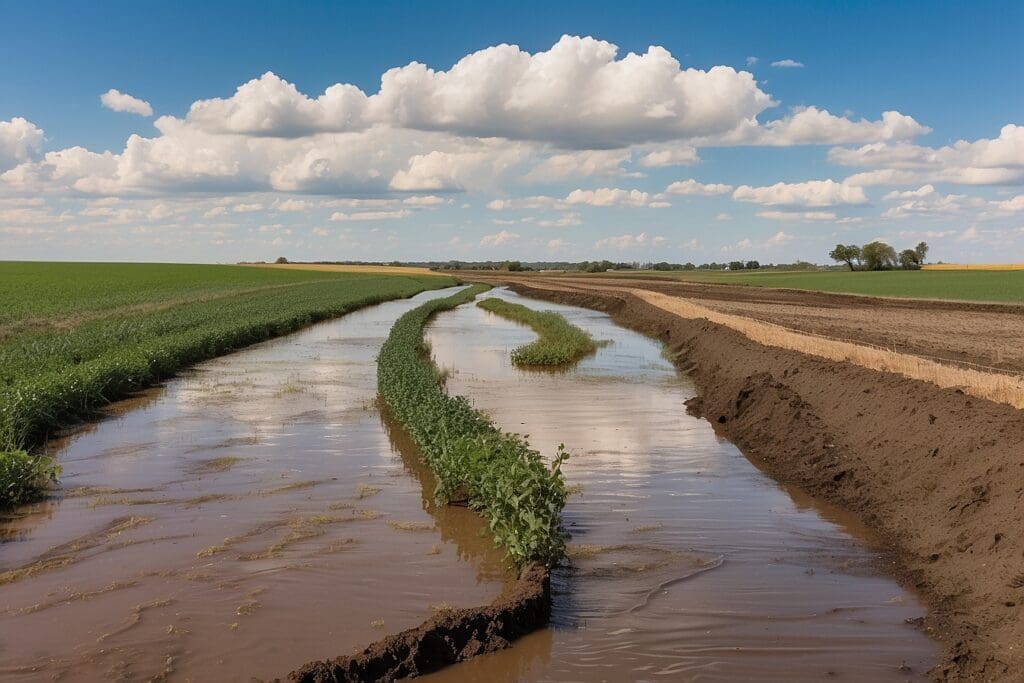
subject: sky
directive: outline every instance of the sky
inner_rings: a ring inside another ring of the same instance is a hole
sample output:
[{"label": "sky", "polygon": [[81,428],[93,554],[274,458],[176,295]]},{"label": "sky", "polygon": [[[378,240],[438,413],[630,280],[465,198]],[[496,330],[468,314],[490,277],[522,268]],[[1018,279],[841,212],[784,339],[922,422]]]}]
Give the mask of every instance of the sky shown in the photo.
[{"label": "sky", "polygon": [[832,245],[881,239],[900,249],[929,242],[929,260],[963,263],[1024,261],[1024,2],[735,2],[297,3],[273,2],[0,2],[0,259],[232,262],[243,260],[542,260],[827,262]]}]

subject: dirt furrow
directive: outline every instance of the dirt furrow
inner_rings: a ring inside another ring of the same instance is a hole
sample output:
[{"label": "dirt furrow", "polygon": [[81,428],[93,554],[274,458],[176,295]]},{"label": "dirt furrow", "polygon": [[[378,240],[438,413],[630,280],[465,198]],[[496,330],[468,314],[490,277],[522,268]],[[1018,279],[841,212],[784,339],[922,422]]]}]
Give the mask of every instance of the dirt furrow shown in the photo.
[{"label": "dirt furrow", "polygon": [[905,377],[757,343],[733,329],[705,320],[679,317],[627,292],[592,285],[583,290],[566,281],[513,282],[513,289],[525,295],[608,311],[617,322],[663,340],[674,354],[677,364],[692,377],[701,395],[689,405],[774,477],[850,510],[879,532],[892,556],[892,572],[924,595],[931,610],[921,627],[944,645],[944,660],[930,673],[935,680],[1013,680],[1024,664],[1020,643],[1024,641],[1024,539],[1017,533],[1024,495],[1024,414],[1019,410]]}]

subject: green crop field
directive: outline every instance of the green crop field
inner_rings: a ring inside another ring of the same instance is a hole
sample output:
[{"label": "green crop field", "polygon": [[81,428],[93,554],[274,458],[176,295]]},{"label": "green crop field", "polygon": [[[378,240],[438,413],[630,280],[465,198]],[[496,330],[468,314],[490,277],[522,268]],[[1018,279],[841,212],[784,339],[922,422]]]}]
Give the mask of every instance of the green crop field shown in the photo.
[{"label": "green crop field", "polygon": [[699,282],[800,289],[829,292],[891,297],[939,299],[1024,304],[1024,271],[970,270],[941,270],[859,272],[839,271],[775,271],[765,270],[748,272],[712,271],[633,271],[609,273],[598,275],[605,277],[660,277]]},{"label": "green crop field", "polygon": [[37,444],[55,430],[90,415],[106,403],[165,378],[191,364],[367,305],[454,284],[451,278],[426,275],[329,272],[204,265],[43,263],[0,263],[0,504],[24,498],[32,492],[24,486],[24,476],[47,478],[52,471],[32,469],[39,463],[24,459],[23,451]]}]

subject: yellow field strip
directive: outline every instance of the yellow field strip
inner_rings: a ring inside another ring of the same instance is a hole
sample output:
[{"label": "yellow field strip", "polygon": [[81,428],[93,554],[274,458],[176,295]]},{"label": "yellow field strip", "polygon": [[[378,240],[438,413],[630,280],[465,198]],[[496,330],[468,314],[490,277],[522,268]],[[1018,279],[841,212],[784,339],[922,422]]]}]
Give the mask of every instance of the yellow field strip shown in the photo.
[{"label": "yellow field strip", "polygon": [[905,377],[931,383],[942,388],[957,388],[972,396],[1024,409],[1024,376],[1009,373],[997,368],[987,369],[983,366],[963,367],[970,364],[957,361],[957,365],[864,344],[819,336],[746,317],[719,312],[684,299],[637,288],[554,283],[546,283],[542,286],[565,291],[618,291],[628,293],[661,309],[687,319],[705,319],[737,331],[752,340],[763,345],[781,348],[835,361],[848,362],[873,370],[898,374]]},{"label": "yellow field strip", "polygon": [[973,270],[996,271],[1007,271],[1024,270],[1024,264],[929,264],[921,266],[923,270],[932,270],[936,271],[951,270]]},{"label": "yellow field strip", "polygon": [[718,312],[683,299],[645,290],[622,288],[639,298],[665,311],[690,319],[704,319],[734,329],[757,343],[799,352],[831,360],[849,362],[869,369],[898,374],[913,379],[929,382],[943,388],[958,388],[970,395],[1024,409],[1024,377],[952,366],[917,356],[859,344],[809,335],[772,324],[734,315]]}]

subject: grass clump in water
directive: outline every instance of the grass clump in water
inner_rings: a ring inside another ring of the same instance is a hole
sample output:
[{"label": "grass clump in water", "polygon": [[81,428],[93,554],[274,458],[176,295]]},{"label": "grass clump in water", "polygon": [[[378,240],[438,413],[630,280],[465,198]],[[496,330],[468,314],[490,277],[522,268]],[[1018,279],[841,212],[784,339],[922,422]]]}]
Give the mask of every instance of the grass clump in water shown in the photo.
[{"label": "grass clump in water", "polygon": [[239,462],[244,459],[237,456],[224,456],[206,460],[199,463],[196,468],[199,472],[208,473],[226,472],[230,470]]},{"label": "grass clump in water", "polygon": [[525,306],[494,298],[487,298],[476,304],[481,308],[510,320],[530,326],[539,337],[536,341],[513,350],[511,355],[513,363],[518,366],[556,366],[571,363],[597,350],[597,345],[587,332],[571,324],[560,314],[549,311],[544,312],[531,309]]},{"label": "grass clump in water", "polygon": [[387,523],[393,529],[405,531],[431,531],[435,529],[434,525],[430,523],[392,520],[388,520]]},{"label": "grass clump in water", "polygon": [[356,497],[361,500],[373,496],[382,491],[382,488],[362,483],[356,485]]},{"label": "grass clump in water", "polygon": [[40,497],[49,485],[56,483],[62,468],[47,456],[31,454],[16,446],[18,442],[13,436],[13,429],[0,422],[0,508],[32,501]]},{"label": "grass clump in water", "polygon": [[486,519],[497,543],[520,565],[533,561],[555,563],[563,556],[565,539],[561,515],[567,496],[560,467],[567,455],[562,447],[550,466],[520,436],[504,433],[461,396],[450,396],[438,385],[436,367],[425,355],[423,330],[432,315],[471,301],[488,286],[476,284],[452,296],[428,302],[398,318],[378,357],[378,386],[382,398],[418,446],[437,478],[436,497],[442,502],[465,500]]}]

